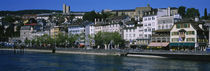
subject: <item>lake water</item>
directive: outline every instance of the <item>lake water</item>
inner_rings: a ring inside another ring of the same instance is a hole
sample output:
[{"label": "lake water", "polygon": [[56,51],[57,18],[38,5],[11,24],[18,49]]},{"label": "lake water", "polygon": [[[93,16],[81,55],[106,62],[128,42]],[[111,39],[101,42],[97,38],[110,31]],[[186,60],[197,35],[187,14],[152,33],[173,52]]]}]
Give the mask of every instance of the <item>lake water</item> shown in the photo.
[{"label": "lake water", "polygon": [[85,55],[65,54],[58,54],[44,53],[28,52],[15,54],[11,51],[0,51],[0,71],[210,71],[210,62],[206,61],[200,61],[180,60],[163,59],[147,58],[129,57],[111,56],[107,56],[89,55]]}]

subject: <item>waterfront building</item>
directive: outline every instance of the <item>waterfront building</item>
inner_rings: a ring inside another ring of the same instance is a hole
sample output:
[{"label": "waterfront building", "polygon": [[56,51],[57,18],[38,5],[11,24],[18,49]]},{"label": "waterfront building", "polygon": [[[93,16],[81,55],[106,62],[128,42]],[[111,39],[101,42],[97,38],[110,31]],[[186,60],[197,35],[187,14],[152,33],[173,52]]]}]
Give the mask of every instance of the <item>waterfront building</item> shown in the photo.
[{"label": "waterfront building", "polygon": [[76,35],[77,34],[81,34],[85,33],[85,25],[83,24],[70,24],[68,28],[68,32],[70,36],[70,34]]},{"label": "waterfront building", "polygon": [[79,37],[76,42],[77,43],[78,43],[80,47],[86,46],[85,45],[86,40],[85,42],[86,36],[86,32],[85,25],[86,27],[87,23],[82,22],[84,23],[81,23],[77,24],[79,23],[75,24],[70,24],[68,28],[68,32],[69,36],[76,35],[80,36]]},{"label": "waterfront building", "polygon": [[210,51],[210,20],[206,20],[208,21],[205,21],[205,25],[207,28],[206,36],[207,34],[208,36],[207,35],[208,38],[208,49],[207,47],[208,50],[206,51]]},{"label": "waterfront building", "polygon": [[181,21],[183,22],[178,22],[175,24],[174,25],[171,30],[170,33],[170,48],[175,49],[189,50],[193,50],[192,49],[204,51],[206,49],[207,43],[207,38],[204,32],[203,25],[205,23],[201,22],[185,21]]},{"label": "waterfront building", "polygon": [[[141,23],[143,24],[144,33],[143,31],[144,40],[146,39],[148,40],[147,44],[148,42],[148,45],[153,46],[154,43],[149,44],[151,43],[149,42],[154,42],[150,40],[152,40],[152,39],[153,31],[154,33],[154,37],[153,35],[154,39],[153,40],[156,38],[159,38],[157,39],[161,38],[160,36],[156,36],[156,34],[161,34],[161,32],[157,32],[155,33],[154,31],[161,30],[166,30],[171,29],[171,27],[175,24],[173,23],[177,22],[181,20],[181,18],[179,14],[177,14],[177,8],[173,8],[167,7],[169,8],[162,8],[154,9],[151,11],[145,12]],[[167,43],[163,42],[159,43],[161,44],[164,43],[164,44],[168,44],[168,41]]]},{"label": "waterfront building", "polygon": [[142,23],[143,25],[144,33],[143,34],[145,39],[150,39],[152,34],[152,31],[154,31],[158,29],[158,21],[157,17],[158,19],[157,13],[157,9],[155,9],[152,11],[146,12],[144,15]]},{"label": "waterfront building", "polygon": [[151,42],[149,43],[148,48],[161,49],[169,49],[170,35],[170,29],[163,29],[159,30],[156,30],[152,32]]},{"label": "waterfront building", "polygon": [[59,26],[53,26],[55,27],[51,27],[50,30],[50,35],[53,39],[54,38],[60,33],[61,33],[61,27]]},{"label": "waterfront building", "polygon": [[32,27],[33,26],[22,26],[20,30],[20,39],[23,43],[26,39],[31,40],[33,39],[32,35],[31,35],[34,30]]},{"label": "waterfront building", "polygon": [[131,46],[142,45],[137,43],[135,43],[139,41],[136,39],[142,39],[143,37],[143,24],[138,24],[135,22],[127,22],[123,29],[123,39],[129,42],[129,45],[127,46]]}]

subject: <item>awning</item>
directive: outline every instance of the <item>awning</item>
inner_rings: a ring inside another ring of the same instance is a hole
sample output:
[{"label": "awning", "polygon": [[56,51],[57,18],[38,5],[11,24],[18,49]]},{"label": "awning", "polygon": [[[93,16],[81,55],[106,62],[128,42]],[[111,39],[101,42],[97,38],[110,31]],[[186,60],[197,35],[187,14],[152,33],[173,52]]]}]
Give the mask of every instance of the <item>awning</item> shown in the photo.
[{"label": "awning", "polygon": [[196,43],[170,43],[170,46],[179,46],[177,47],[181,46],[179,47],[184,46],[193,46],[194,48],[195,44]]},{"label": "awning", "polygon": [[164,47],[168,46],[169,43],[165,42],[160,43],[162,42],[159,43],[155,42],[152,42],[147,46],[152,47]]}]

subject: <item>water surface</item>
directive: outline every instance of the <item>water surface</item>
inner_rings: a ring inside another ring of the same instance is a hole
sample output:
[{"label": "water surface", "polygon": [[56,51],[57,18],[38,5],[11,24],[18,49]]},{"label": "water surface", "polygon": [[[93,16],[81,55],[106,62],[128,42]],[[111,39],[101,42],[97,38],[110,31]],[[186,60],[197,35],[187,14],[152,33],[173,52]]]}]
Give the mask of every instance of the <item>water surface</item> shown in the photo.
[{"label": "water surface", "polygon": [[210,62],[204,61],[181,60],[164,59],[146,58],[129,57],[111,56],[107,56],[89,55],[85,55],[65,54],[58,54],[44,53],[30,52],[20,53],[16,54],[11,51],[0,51],[0,71],[210,71]]}]

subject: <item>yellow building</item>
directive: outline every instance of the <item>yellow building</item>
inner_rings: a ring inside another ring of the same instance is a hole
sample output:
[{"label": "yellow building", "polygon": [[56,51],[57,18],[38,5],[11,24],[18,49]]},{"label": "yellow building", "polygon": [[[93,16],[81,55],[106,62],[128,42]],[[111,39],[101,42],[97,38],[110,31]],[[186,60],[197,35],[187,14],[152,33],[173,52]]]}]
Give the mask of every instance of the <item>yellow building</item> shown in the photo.
[{"label": "yellow building", "polygon": [[50,34],[52,38],[55,38],[60,32],[60,27],[58,26],[54,26],[54,27],[50,29]]}]

